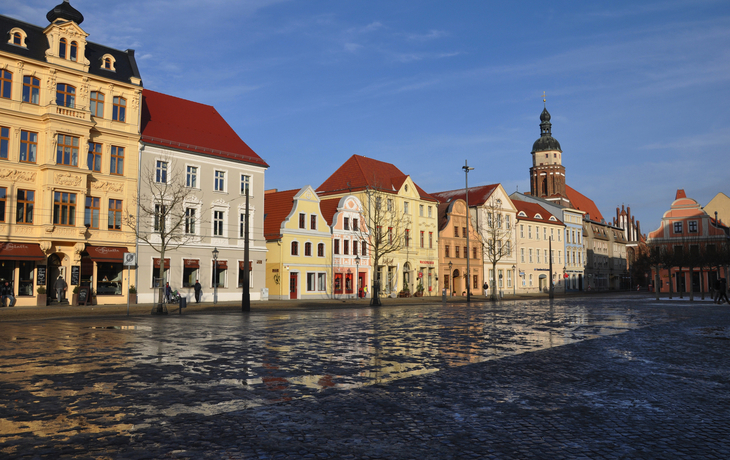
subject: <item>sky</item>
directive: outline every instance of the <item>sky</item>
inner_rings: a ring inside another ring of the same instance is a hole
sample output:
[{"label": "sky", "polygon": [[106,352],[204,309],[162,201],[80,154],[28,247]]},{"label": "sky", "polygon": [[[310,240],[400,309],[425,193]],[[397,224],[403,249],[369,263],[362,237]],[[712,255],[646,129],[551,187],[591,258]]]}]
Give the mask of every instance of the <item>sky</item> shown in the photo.
[{"label": "sky", "polygon": [[[552,134],[561,144],[568,185],[592,199],[609,222],[621,205],[630,207],[644,234],[656,229],[680,187],[704,206],[719,192],[730,195],[730,2],[724,0],[536,1],[336,0],[70,0],[86,18],[81,26],[89,35],[88,40],[123,50],[134,49],[145,88],[214,106],[241,138],[271,166],[266,172],[266,188],[291,189],[311,185],[316,188],[354,153],[394,164],[429,193],[465,187],[464,163],[469,162],[469,186],[501,183],[508,193],[529,191],[532,143],[540,136],[539,117],[545,103],[552,117]],[[47,26],[46,13],[61,0],[0,0],[0,13],[40,26]]]}]

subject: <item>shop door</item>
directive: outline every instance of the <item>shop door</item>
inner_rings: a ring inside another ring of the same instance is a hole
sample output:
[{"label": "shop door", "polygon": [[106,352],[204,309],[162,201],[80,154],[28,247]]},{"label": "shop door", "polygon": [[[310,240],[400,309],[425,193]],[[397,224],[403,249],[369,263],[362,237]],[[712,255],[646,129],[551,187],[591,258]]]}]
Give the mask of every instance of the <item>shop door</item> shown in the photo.
[{"label": "shop door", "polygon": [[365,273],[358,273],[358,287],[357,285],[358,290],[358,294],[359,298],[364,296],[363,291],[363,287],[366,286],[365,275]]},{"label": "shop door", "polygon": [[298,273],[290,273],[290,299],[297,299],[298,283]]}]

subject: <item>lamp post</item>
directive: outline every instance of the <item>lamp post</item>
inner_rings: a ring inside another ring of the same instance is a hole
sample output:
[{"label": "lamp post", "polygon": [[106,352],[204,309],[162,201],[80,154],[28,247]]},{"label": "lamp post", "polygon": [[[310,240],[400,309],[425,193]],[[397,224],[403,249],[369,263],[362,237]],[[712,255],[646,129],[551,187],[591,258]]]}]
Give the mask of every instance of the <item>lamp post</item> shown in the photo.
[{"label": "lamp post", "polygon": [[217,293],[218,281],[217,266],[218,268],[217,260],[219,252],[216,246],[212,252],[214,263],[214,280],[213,278],[214,286],[214,304],[218,303],[217,302]]},{"label": "lamp post", "polygon": [[453,276],[452,265],[453,265],[451,261],[449,261],[449,287],[450,295],[453,295]]},{"label": "lamp post", "polygon": [[513,296],[516,296],[516,267],[514,264],[512,267],[513,274],[512,279],[513,277]]},{"label": "lamp post", "polygon": [[469,161],[465,160],[465,164],[462,168],[465,173],[465,189],[466,211],[466,218],[467,220],[465,228],[466,228],[466,257],[467,261],[466,276],[466,282],[467,302],[470,302],[470,285],[468,277],[470,273],[469,248],[469,228],[470,224],[469,209],[468,181],[468,172],[475,169],[472,167],[468,167],[468,162]]},{"label": "lamp post", "polygon": [[359,268],[360,258],[357,254],[355,259],[356,265],[356,275],[355,273],[356,278],[355,282],[356,288],[356,294],[357,298],[360,298],[360,294],[359,275]]}]

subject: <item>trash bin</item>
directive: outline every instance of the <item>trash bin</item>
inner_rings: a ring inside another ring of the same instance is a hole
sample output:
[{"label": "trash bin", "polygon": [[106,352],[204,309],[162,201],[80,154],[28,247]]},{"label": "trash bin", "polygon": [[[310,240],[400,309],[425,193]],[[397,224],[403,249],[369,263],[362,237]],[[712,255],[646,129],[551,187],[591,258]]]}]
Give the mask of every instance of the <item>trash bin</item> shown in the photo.
[{"label": "trash bin", "polygon": [[181,296],[179,302],[180,308],[181,310],[185,308],[186,308],[186,304],[187,300],[186,297]]}]

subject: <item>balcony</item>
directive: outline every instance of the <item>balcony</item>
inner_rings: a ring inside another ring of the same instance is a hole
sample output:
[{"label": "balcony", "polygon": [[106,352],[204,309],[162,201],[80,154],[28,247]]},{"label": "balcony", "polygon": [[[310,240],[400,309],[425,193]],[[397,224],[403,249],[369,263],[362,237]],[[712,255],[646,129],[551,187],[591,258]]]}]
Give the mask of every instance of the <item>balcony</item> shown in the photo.
[{"label": "balcony", "polygon": [[61,106],[57,105],[50,107],[55,107],[55,113],[58,115],[72,117],[77,119],[86,120],[90,120],[90,112],[84,109],[78,108],[74,106]]}]

